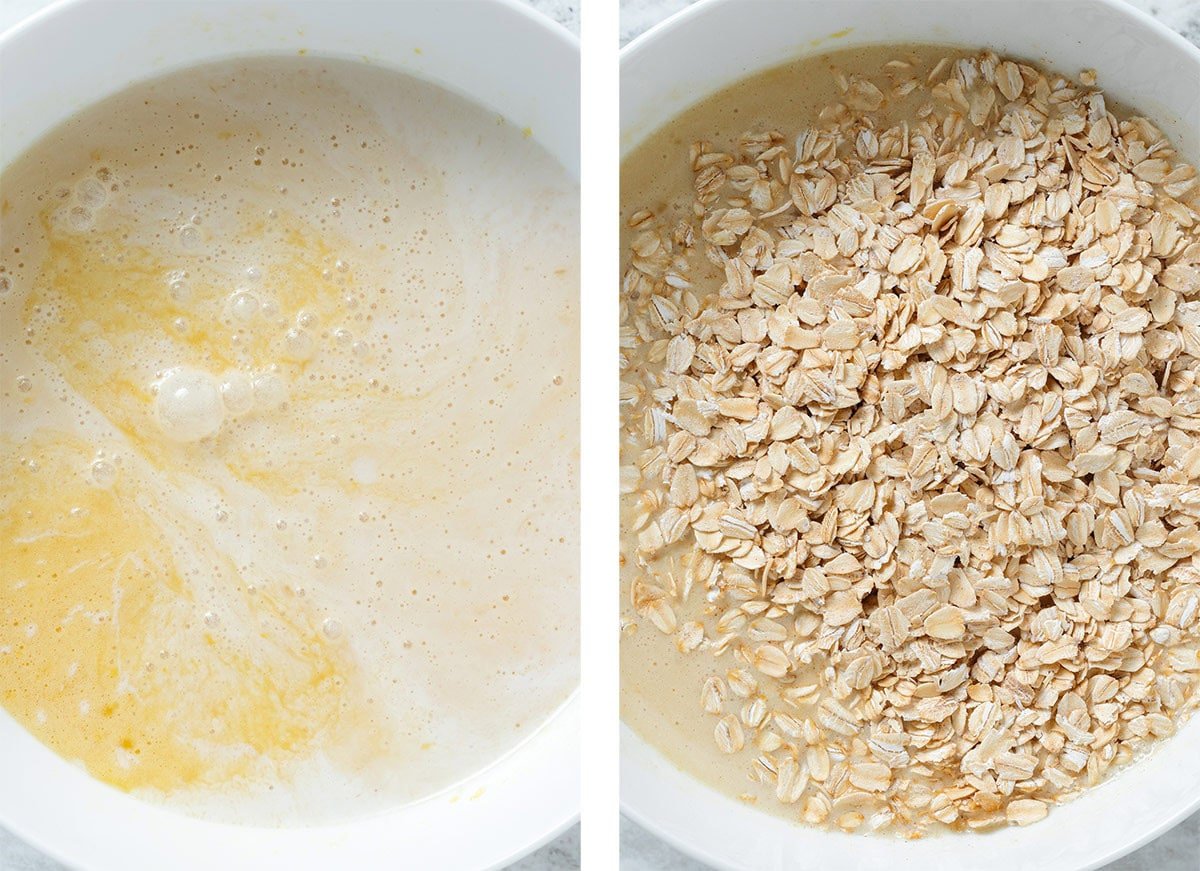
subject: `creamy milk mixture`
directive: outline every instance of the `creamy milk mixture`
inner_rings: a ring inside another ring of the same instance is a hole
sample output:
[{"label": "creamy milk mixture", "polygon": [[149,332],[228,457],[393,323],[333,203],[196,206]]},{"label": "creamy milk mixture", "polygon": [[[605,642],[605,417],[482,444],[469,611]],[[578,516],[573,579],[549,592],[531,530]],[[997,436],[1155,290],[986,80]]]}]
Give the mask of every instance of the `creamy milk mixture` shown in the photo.
[{"label": "creamy milk mixture", "polygon": [[577,680],[578,241],[576,184],[525,132],[455,95],[398,74],[348,62],[295,58],[221,63],[139,85],[78,115],[4,170],[0,271],[0,699],[9,714],[54,750],[113,786],[199,814],[253,822],[312,823],[366,813],[429,795],[484,767],[533,732],[568,696]]}]

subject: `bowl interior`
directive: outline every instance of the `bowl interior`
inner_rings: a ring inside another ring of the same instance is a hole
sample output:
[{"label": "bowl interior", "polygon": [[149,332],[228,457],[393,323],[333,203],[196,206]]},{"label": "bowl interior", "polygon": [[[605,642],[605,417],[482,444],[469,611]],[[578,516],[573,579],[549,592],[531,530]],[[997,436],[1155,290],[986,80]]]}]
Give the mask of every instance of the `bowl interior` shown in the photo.
[{"label": "bowl interior", "polygon": [[[196,64],[230,57],[302,53],[352,59],[397,69],[437,83],[491,109],[531,135],[577,178],[578,174],[578,43],[564,30],[512,0],[464,0],[452,16],[438,3],[387,4],[367,2],[238,2],[107,3],[75,0],[60,3],[0,37],[0,66],[5,80],[0,96],[0,166],[7,163],[76,111],[133,83]],[[577,693],[520,746],[484,771],[431,798],[384,814],[331,826],[290,829],[240,827],[201,821],[131,798],[95,780],[49,751],[0,709],[0,823],[71,866],[92,869],[154,869],[387,867],[401,858],[411,867],[495,867],[504,865],[558,833],[579,815],[579,706]]]},{"label": "bowl interior", "polygon": [[[1200,157],[1200,49],[1118,0],[1013,0],[985,3],[950,0],[787,0],[711,0],[699,3],[629,45],[621,60],[621,151],[627,154],[665,122],[706,96],[752,74],[801,57],[850,46],[889,43],[929,43],[993,49],[1073,76],[1086,67],[1097,70],[1099,85],[1119,101],[1153,118],[1188,159]],[[628,727],[622,727],[621,800],[626,813],[680,848],[718,867],[753,869],[843,868],[848,869],[966,867],[974,869],[1089,868],[1111,860],[1160,833],[1200,805],[1200,719],[1196,716],[1151,755],[1051,814],[1046,823],[973,836],[928,838],[917,842],[825,832],[787,822],[717,793],[675,767]]]}]

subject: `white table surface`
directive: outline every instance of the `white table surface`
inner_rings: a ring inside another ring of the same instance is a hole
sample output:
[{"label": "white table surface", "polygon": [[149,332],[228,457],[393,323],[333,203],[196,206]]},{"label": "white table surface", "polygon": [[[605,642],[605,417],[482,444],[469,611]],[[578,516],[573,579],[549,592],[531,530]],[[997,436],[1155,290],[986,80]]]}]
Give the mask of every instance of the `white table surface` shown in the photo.
[{"label": "white table surface", "polygon": [[[561,836],[529,856],[509,867],[508,871],[566,871],[580,868],[580,828],[577,824]],[[0,871],[66,871],[64,866],[27,845],[10,832],[0,827]],[[578,35],[579,31],[579,3],[574,0],[523,0]],[[0,32],[50,4],[51,0],[0,0]]]},{"label": "white table surface", "polygon": [[[1200,812],[1149,844],[1107,867],[1103,871],[1197,871],[1200,867]],[[630,820],[623,818],[621,822],[621,871],[705,871],[706,865],[684,855]],[[623,45],[663,19],[691,4],[695,0],[621,0],[620,38]],[[1200,0],[1126,0],[1150,13],[1200,47]]]}]

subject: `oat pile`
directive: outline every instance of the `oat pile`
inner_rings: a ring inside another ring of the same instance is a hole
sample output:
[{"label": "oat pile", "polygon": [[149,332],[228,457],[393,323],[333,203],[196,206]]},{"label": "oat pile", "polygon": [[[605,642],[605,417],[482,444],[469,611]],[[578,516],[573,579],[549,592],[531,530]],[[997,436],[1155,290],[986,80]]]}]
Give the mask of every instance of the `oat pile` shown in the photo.
[{"label": "oat pile", "polygon": [[[744,755],[749,777],[770,787],[795,818],[850,830],[890,828],[915,837],[939,825],[973,829],[1034,822],[1173,729],[1196,702],[1200,658],[1200,189],[1195,172],[1146,118],[1117,120],[1088,71],[1076,82],[986,53],[920,70],[897,60],[877,80],[840,76],[843,99],[805,131],[748,133],[726,150],[702,141],[692,147],[693,219],[670,228],[648,210],[631,218],[637,233],[622,289],[623,530],[637,564],[631,602],[640,620],[673,635],[680,654],[714,658],[699,699],[721,752]],[[905,123],[886,127],[879,114],[896,101],[913,102]]]}]

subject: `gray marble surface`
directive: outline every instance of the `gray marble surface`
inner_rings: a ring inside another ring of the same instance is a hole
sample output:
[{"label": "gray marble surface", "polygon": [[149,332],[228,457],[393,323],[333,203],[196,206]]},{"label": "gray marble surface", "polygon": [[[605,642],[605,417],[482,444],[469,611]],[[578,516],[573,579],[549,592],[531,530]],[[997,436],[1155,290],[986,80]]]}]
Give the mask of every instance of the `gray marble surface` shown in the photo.
[{"label": "gray marble surface", "polygon": [[[580,828],[577,824],[561,836],[527,857],[510,866],[508,871],[567,871],[580,868]],[[0,871],[65,871],[64,866],[24,843],[11,833],[0,827]],[[578,36],[580,31],[579,3],[574,0],[525,0],[528,4],[559,23]],[[0,0],[0,32],[48,5],[52,0]]]},{"label": "gray marble surface", "polygon": [[[1154,841],[1107,867],[1103,871],[1196,871],[1200,866],[1200,812]],[[704,871],[708,866],[684,855],[630,820],[623,818],[621,822],[621,871]],[[621,0],[620,38],[622,46],[663,19],[692,4],[696,0]],[[1125,0],[1154,16],[1200,47],[1200,0]]]},{"label": "gray marble surface", "polygon": [[557,21],[576,35],[580,35],[580,16],[579,12],[580,4],[579,0],[524,0],[530,5],[549,17]]}]

